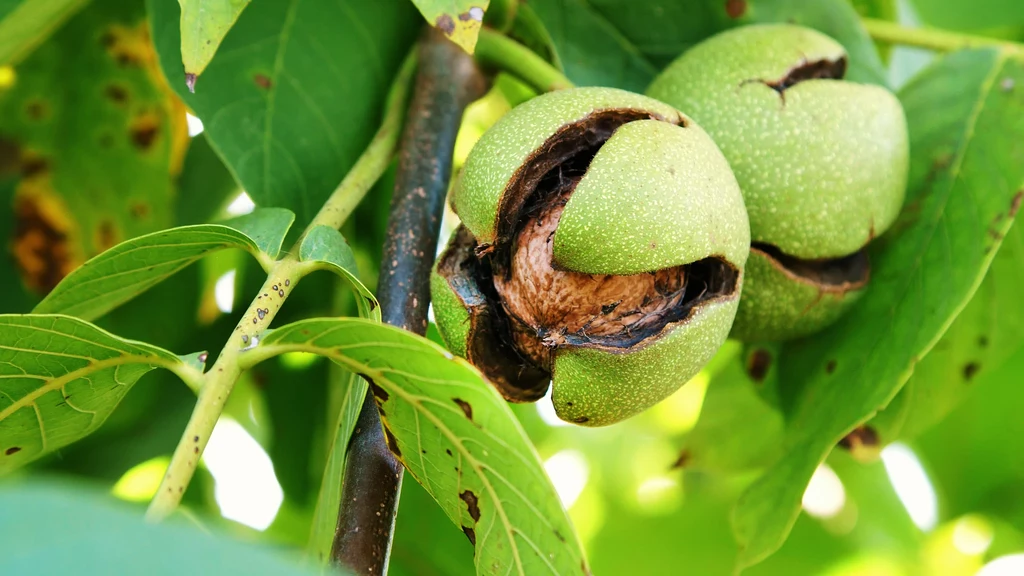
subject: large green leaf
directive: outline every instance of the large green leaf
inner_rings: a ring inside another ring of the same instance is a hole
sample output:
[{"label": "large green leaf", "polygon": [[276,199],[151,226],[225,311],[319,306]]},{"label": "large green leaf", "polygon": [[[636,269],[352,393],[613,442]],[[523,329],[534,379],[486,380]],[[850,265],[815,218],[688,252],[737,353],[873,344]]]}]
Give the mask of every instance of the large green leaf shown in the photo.
[{"label": "large green leaf", "polygon": [[483,21],[485,12],[488,7],[489,0],[412,0],[428,22],[439,30],[468,53],[473,53]]},{"label": "large green leaf", "polygon": [[0,0],[0,65],[15,64],[32,50],[69,17],[89,0]]},{"label": "large green leaf", "polygon": [[181,11],[180,27],[181,31],[181,56],[186,76],[193,88],[197,76],[201,74],[212,59],[222,41],[236,21],[250,0],[179,0]]},{"label": "large green leaf", "polygon": [[[142,3],[98,0],[81,11],[15,69],[16,81],[11,89],[0,92],[0,156],[18,166],[21,177],[16,194],[15,209],[22,223],[10,245],[28,286],[43,295],[80,263],[125,239],[170,226],[173,213],[173,176],[178,170],[187,145],[187,131],[182,103],[167,90],[157,68]],[[32,5],[54,4],[38,1]]]},{"label": "large green leaf", "polygon": [[246,366],[288,351],[313,352],[331,358],[369,381],[379,407],[389,445],[416,480],[432,495],[452,521],[475,543],[478,574],[581,574],[587,570],[580,544],[534,449],[504,400],[474,368],[427,340],[402,330],[363,319],[312,319],[277,328],[241,360]]},{"label": "large green leaf", "polygon": [[408,0],[286,0],[254,3],[246,8],[205,71],[195,94],[188,94],[181,62],[180,12],[176,3],[162,0],[147,1],[161,65],[172,86],[204,123],[206,136],[244,188],[258,205],[290,208],[302,224],[308,222],[359,157],[379,126],[379,116],[389,84],[416,36],[421,19]]},{"label": "large green leaf", "polygon": [[882,444],[901,438],[912,438],[939,421],[987,380],[985,376],[1000,369],[1005,362],[1024,347],[1024,301],[1019,296],[1024,290],[1024,232],[1019,224],[1011,227],[984,280],[975,295],[929,354],[915,367],[913,375],[891,404],[867,424],[872,427]]},{"label": "large green leaf", "polygon": [[768,556],[782,544],[800,509],[800,497],[816,466],[839,440],[889,402],[909,377],[916,363],[928,352],[976,290],[1020,204],[1024,182],[1024,91],[1012,89],[1024,82],[1024,64],[992,49],[960,52],[944,58],[901,92],[901,99],[907,113],[913,154],[907,202],[894,228],[873,246],[872,281],[864,297],[831,329],[782,349],[779,380],[791,384],[793,397],[785,444],[785,455],[741,497],[734,515],[735,530],[742,547],[740,563],[747,566]]},{"label": "large green leaf", "polygon": [[556,59],[570,79],[576,84],[612,86],[642,93],[658,71],[693,45],[714,34],[737,25],[765,22],[792,22],[818,29],[842,42],[851,55],[850,80],[885,84],[885,73],[873,44],[861,25],[856,13],[846,0],[822,0],[811,2],[800,0],[750,0],[735,2],[716,0],[698,0],[687,2],[672,0],[531,0],[528,5],[544,24],[556,52]]},{"label": "large green leaf", "polygon": [[235,541],[219,534],[212,534],[180,522],[146,523],[139,512],[102,494],[85,490],[73,484],[48,481],[37,481],[4,487],[0,492],[0,507],[5,511],[0,517],[0,574],[73,574],[85,576],[117,574],[144,574],[156,576],[178,576],[188,574],[242,574],[258,576],[299,575],[314,574],[283,556],[262,547]]},{"label": "large green leaf", "polygon": [[58,313],[72,315],[88,320],[94,319],[145,291],[211,252],[228,248],[240,248],[251,253],[266,267],[277,255],[294,217],[288,210],[268,208],[223,223],[179,227],[135,238],[122,243],[92,259],[66,277],[35,309],[35,313]]},{"label": "large green leaf", "polygon": [[61,448],[87,435],[99,427],[140,377],[159,366],[179,373],[195,372],[182,359],[167,351],[147,344],[122,339],[81,320],[65,316],[41,315],[0,315],[0,473],[8,471]]}]

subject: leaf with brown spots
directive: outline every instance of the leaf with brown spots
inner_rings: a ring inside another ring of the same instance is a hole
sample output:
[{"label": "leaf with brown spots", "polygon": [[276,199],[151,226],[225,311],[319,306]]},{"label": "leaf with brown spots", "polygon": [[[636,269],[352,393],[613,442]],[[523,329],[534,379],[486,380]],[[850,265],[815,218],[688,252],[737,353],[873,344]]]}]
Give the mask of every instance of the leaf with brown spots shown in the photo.
[{"label": "leaf with brown spots", "polygon": [[[189,93],[181,60],[191,32],[183,21],[194,7],[202,7],[211,1],[187,0],[184,13],[178,2],[159,0],[146,1],[161,66],[170,86],[205,124],[204,135],[258,206],[287,208],[295,212],[300,226],[308,223],[359,158],[378,129],[388,87],[412,45],[422,20],[409,0],[281,0],[250,2],[217,48],[217,55],[207,64],[195,94]],[[220,3],[238,5],[236,0],[213,0]]]},{"label": "leaf with brown spots", "polygon": [[[246,366],[286,352],[302,351],[325,355],[353,372],[366,375],[389,396],[381,402],[387,414],[387,427],[409,473],[432,495],[456,527],[461,527],[475,542],[475,561],[478,574],[584,574],[585,562],[581,546],[534,449],[508,405],[474,368],[430,341],[403,330],[360,318],[311,319],[275,329],[241,359]],[[452,398],[460,399],[473,407],[473,422]]]},{"label": "leaf with brown spots", "polygon": [[[741,545],[741,565],[749,565],[760,561],[781,546],[799,514],[802,493],[816,467],[842,438],[892,401],[910,377],[917,363],[928,353],[972,297],[989,267],[1000,243],[989,233],[994,227],[1003,238],[1013,221],[1007,216],[1016,193],[1024,184],[1024,91],[1002,91],[999,84],[1007,78],[1024,86],[1024,62],[993,49],[958,51],[939,60],[903,89],[899,95],[907,114],[912,155],[907,202],[919,205],[911,223],[876,240],[872,247],[872,279],[865,293],[844,317],[826,331],[785,346],[777,362],[780,380],[787,383],[789,409],[783,456],[740,497],[734,516],[734,528]],[[953,151],[949,164],[935,171],[933,163],[940,153]],[[839,368],[831,375],[824,369],[829,359],[835,359]],[[966,342],[976,342],[979,335],[973,332]],[[954,368],[962,379],[962,364]]]},{"label": "leaf with brown spots", "polygon": [[443,32],[447,37],[471,55],[474,51],[485,14],[490,0],[412,0],[427,21]]},{"label": "leaf with brown spots", "polygon": [[[18,153],[13,159],[21,176],[15,193],[17,200],[33,203],[48,229],[60,233],[59,247],[52,241],[45,247],[32,246],[16,248],[22,261],[33,253],[63,254],[70,265],[47,264],[50,271],[63,270],[61,274],[47,280],[31,279],[32,271],[21,266],[27,284],[48,288],[77,265],[109,247],[109,243],[151,232],[172,225],[175,176],[189,141],[182,103],[167,88],[157,66],[143,5],[133,2],[93,2],[79,11],[16,68],[16,82],[8,89],[0,91],[0,140],[14,144]],[[71,10],[83,2],[30,2],[40,5],[39,13],[47,12],[42,5]],[[146,217],[138,218],[131,207],[144,204],[150,207]],[[0,45],[9,40],[0,14]],[[37,22],[48,30],[53,22]]]},{"label": "leaf with brown spots", "polygon": [[181,358],[165,350],[146,344],[122,339],[84,321],[64,316],[32,315],[0,315],[0,451],[0,474],[10,471],[83,438],[100,427],[139,378],[155,368],[162,367],[176,372],[197,371]]}]

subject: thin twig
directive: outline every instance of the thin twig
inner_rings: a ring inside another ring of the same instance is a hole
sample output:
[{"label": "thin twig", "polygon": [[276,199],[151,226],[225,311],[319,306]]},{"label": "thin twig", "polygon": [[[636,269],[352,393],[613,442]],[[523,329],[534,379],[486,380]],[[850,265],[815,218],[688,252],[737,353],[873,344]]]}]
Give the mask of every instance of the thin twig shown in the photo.
[{"label": "thin twig", "polygon": [[[420,68],[400,147],[399,163],[377,293],[383,321],[422,335],[426,333],[430,270],[436,251],[441,219],[449,182],[455,140],[465,107],[484,93],[485,83],[473,60],[434,29],[429,29],[420,44]],[[386,574],[403,468],[388,448],[381,422],[372,394],[367,393],[347,454],[336,538],[331,553],[333,560],[359,574]]]}]

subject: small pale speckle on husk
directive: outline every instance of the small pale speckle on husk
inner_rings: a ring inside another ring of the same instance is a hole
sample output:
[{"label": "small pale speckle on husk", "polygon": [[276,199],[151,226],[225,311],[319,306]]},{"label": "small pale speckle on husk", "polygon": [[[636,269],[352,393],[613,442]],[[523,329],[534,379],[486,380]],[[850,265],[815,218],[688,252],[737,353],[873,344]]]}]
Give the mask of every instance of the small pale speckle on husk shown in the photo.
[{"label": "small pale speckle on husk", "polygon": [[[694,123],[675,110],[644,97],[612,89],[579,89],[541,96],[515,109],[486,134],[470,155],[452,201],[464,223],[435,265],[432,288],[439,329],[449,348],[470,360],[512,401],[534,401],[544,394],[551,380],[555,409],[564,420],[590,426],[610,424],[637,413],[669,395],[693,376],[725,340],[735,314],[749,243],[749,230],[738,185],[711,139]],[[594,215],[626,219],[628,238],[601,237],[601,226],[578,225]],[[572,220],[560,248],[559,237],[568,218]],[[642,206],[660,208],[647,215]]]}]

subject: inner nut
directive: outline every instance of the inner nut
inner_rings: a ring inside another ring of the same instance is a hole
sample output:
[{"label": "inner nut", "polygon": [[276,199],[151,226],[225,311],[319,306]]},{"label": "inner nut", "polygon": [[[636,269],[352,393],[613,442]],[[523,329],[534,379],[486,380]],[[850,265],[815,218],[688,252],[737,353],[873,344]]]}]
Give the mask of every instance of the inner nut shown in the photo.
[{"label": "inner nut", "polygon": [[686,276],[683,266],[630,276],[594,275],[556,269],[553,265],[553,237],[563,210],[579,179],[572,178],[534,215],[527,220],[515,240],[515,246],[508,270],[497,269],[494,284],[506,314],[510,317],[513,341],[520,352],[536,365],[549,371],[553,368],[554,350],[566,345],[609,341],[623,334],[638,334],[656,329],[682,303],[686,289]]}]

